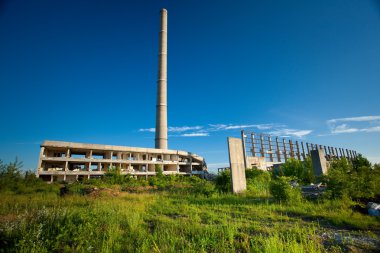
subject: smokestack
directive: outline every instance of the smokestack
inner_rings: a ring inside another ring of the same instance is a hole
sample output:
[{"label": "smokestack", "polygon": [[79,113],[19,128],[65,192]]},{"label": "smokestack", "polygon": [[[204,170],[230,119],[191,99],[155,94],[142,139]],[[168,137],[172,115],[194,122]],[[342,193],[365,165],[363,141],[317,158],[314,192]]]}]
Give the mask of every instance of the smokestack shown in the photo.
[{"label": "smokestack", "polygon": [[159,54],[158,69],[157,92],[156,117],[155,147],[155,148],[160,149],[168,149],[167,118],[167,10],[162,8],[161,13],[161,29],[159,37]]}]

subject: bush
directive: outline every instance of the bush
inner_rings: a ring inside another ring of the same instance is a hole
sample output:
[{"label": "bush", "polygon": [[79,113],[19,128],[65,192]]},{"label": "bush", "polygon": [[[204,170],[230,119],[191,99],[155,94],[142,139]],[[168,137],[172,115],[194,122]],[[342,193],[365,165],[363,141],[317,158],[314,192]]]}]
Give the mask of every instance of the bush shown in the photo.
[{"label": "bush", "polygon": [[232,188],[231,181],[231,174],[229,170],[224,170],[223,172],[218,175],[215,181],[215,187],[218,192],[222,192],[226,193],[227,192],[231,192]]},{"label": "bush", "polygon": [[292,179],[288,177],[277,177],[277,178],[271,181],[269,186],[271,195],[273,196],[275,200],[282,202],[299,202],[302,198],[300,190],[297,188],[293,188],[290,184],[290,180]]},{"label": "bush", "polygon": [[349,197],[355,200],[366,199],[372,199],[380,195],[380,190],[378,186],[380,183],[380,171],[375,168],[377,167],[372,168],[368,160],[360,155],[357,158],[351,162],[344,158],[333,161],[327,174],[324,179],[328,187],[327,192],[327,197],[334,199],[335,198]]},{"label": "bush", "polygon": [[273,174],[276,178],[276,176],[280,176],[291,177],[297,179],[297,181],[300,181],[306,184],[308,184],[314,182],[315,178],[312,166],[312,161],[310,156],[308,156],[303,162],[299,160],[294,158],[290,158],[283,164],[278,168],[273,171]]},{"label": "bush", "polygon": [[9,164],[4,164],[0,159],[0,192],[6,192],[4,191],[12,192],[18,194],[26,194],[38,192],[53,193],[59,194],[59,184],[48,184],[37,178],[34,172],[29,171],[23,172],[21,170],[23,164],[16,159],[14,162],[10,162]]},{"label": "bush", "polygon": [[257,169],[256,167],[251,168],[253,169],[249,169],[245,171],[246,175],[247,185],[247,190],[250,192],[254,193],[255,195],[266,196],[269,194],[269,184],[271,180],[271,176],[270,172],[265,171]]}]

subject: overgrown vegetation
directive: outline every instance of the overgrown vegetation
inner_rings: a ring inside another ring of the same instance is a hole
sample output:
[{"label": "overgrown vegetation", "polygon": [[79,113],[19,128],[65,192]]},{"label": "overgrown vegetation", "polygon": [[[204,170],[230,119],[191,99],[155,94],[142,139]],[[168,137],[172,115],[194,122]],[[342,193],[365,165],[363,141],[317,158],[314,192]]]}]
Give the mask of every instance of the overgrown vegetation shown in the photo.
[{"label": "overgrown vegetation", "polygon": [[[380,166],[375,165],[368,170],[368,163],[361,158],[352,164],[343,160],[334,162],[329,173],[324,180],[330,185],[328,197],[313,202],[302,198],[298,189],[289,184],[289,180],[297,180],[301,183],[305,183],[305,170],[293,161],[286,164],[282,175],[256,169],[246,170],[247,190],[243,195],[233,195],[229,192],[231,188],[229,171],[224,171],[213,183],[196,177],[164,176],[161,172],[157,177],[139,178],[121,175],[117,168],[113,168],[101,179],[94,179],[68,184],[48,184],[39,180],[31,173],[21,173],[19,162],[7,164],[0,162],[0,252],[14,251],[19,252],[327,252],[342,252],[352,250],[377,251],[376,245],[370,242],[380,242],[380,219],[354,211],[351,207],[355,203],[341,196],[347,196],[356,199],[371,196],[376,196]],[[365,237],[368,244],[353,245],[352,235],[356,238]],[[366,189],[361,183],[367,180],[373,185]],[[344,240],[334,240],[337,230]],[[291,164],[295,164],[297,172],[291,173]],[[59,195],[59,188],[64,189],[66,194]],[[350,179],[359,184],[349,183]],[[347,183],[351,190],[346,190]]]}]

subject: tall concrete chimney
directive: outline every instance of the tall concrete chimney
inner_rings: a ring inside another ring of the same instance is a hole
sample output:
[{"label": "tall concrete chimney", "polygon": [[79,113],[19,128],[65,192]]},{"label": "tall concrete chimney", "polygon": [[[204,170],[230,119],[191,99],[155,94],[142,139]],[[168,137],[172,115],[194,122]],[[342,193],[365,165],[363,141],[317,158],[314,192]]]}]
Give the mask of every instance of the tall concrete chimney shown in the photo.
[{"label": "tall concrete chimney", "polygon": [[156,121],[155,144],[155,148],[160,149],[168,149],[167,110],[167,10],[162,8],[161,13],[161,28],[159,38],[159,54],[158,69],[157,92],[156,115]]}]

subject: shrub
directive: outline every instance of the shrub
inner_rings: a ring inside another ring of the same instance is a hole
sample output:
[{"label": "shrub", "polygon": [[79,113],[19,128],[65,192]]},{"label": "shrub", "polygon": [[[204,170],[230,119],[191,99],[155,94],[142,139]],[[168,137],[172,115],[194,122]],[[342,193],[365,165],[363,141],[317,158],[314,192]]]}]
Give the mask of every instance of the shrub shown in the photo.
[{"label": "shrub", "polygon": [[257,169],[256,167],[251,168],[253,169],[249,169],[245,171],[246,175],[247,185],[247,190],[257,195],[265,196],[269,194],[269,184],[271,180],[271,175],[269,172]]},{"label": "shrub", "polygon": [[358,158],[350,162],[344,158],[333,161],[327,174],[324,179],[328,186],[327,193],[327,197],[332,198],[337,198],[348,197],[355,200],[364,199],[371,199],[380,194],[380,190],[378,186],[380,183],[380,172],[375,167],[371,169],[371,164],[363,157],[359,154]]},{"label": "shrub", "polygon": [[215,187],[217,191],[222,192],[230,192],[232,188],[231,181],[231,175],[229,170],[226,170],[224,171],[218,175],[215,181]]},{"label": "shrub", "polygon": [[297,181],[300,181],[306,184],[312,183],[315,179],[315,178],[312,166],[312,161],[310,156],[307,156],[304,162],[294,158],[289,158],[286,162],[279,167],[274,170],[273,169],[273,174],[275,177],[278,176],[282,176],[291,177],[297,179]]},{"label": "shrub", "polygon": [[287,177],[277,177],[277,178],[271,181],[269,186],[271,195],[273,196],[275,200],[282,202],[299,202],[301,199],[301,193],[299,189],[297,188],[293,188],[290,184],[290,182],[291,178]]}]

